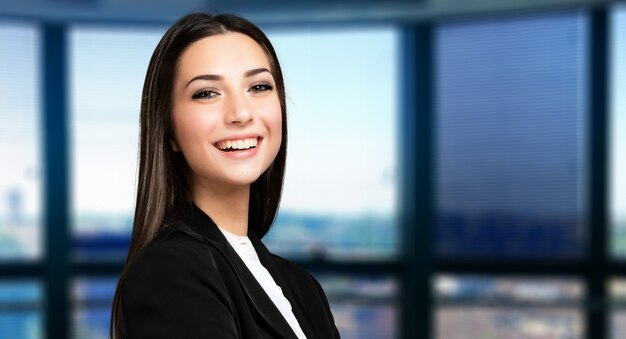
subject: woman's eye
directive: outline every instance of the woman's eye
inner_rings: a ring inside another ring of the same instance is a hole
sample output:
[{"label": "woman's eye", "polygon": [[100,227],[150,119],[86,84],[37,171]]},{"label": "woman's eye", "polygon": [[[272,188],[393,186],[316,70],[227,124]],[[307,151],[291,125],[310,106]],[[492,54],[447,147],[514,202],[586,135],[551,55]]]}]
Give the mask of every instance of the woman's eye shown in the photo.
[{"label": "woman's eye", "polygon": [[212,90],[207,89],[203,89],[193,94],[192,99],[210,99],[220,94]]},{"label": "woman's eye", "polygon": [[269,84],[264,83],[260,84],[256,84],[254,85],[250,88],[250,91],[255,93],[259,92],[270,91],[274,88]]}]

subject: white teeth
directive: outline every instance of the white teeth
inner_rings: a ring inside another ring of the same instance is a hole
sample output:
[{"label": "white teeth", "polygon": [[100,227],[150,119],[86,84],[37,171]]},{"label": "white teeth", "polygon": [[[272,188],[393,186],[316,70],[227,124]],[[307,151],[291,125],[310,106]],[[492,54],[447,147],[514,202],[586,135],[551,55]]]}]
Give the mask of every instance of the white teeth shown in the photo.
[{"label": "white teeth", "polygon": [[256,147],[258,143],[258,142],[257,138],[249,138],[245,139],[233,140],[223,141],[216,144],[217,147],[222,150],[233,149],[248,149],[252,147]]}]

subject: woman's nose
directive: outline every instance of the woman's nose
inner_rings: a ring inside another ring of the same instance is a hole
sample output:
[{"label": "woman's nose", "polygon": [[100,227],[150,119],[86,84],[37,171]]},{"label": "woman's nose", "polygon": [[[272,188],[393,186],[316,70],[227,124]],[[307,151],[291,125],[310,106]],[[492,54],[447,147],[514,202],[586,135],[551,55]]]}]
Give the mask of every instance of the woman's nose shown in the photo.
[{"label": "woman's nose", "polygon": [[231,102],[230,107],[226,116],[227,123],[232,124],[246,125],[253,119],[253,115],[252,108],[249,102],[247,97],[244,95],[236,96],[238,95],[233,95],[230,100]]}]

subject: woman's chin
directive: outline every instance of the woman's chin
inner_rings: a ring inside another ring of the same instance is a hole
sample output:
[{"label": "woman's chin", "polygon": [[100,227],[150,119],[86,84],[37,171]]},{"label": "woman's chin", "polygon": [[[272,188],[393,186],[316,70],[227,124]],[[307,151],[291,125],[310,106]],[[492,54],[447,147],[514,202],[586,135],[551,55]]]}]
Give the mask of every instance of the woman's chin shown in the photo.
[{"label": "woman's chin", "polygon": [[231,173],[230,175],[222,177],[221,180],[216,181],[222,181],[225,185],[239,186],[248,186],[253,183],[260,177],[261,173],[238,173],[237,174]]}]

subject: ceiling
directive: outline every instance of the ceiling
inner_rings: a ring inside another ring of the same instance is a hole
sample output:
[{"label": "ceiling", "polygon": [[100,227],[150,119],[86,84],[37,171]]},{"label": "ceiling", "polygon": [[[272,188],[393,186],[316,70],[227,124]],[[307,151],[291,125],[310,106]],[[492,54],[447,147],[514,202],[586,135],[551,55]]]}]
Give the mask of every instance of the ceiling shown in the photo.
[{"label": "ceiling", "polygon": [[86,21],[144,23],[168,23],[185,14],[193,11],[228,12],[241,15],[259,24],[291,24],[369,22],[397,22],[430,20],[436,18],[488,13],[514,12],[539,9],[602,5],[617,1],[605,0],[394,0],[390,1],[358,0],[269,0],[262,1],[240,0],[59,0],[0,0],[0,18],[32,19],[45,22],[59,22]]}]

